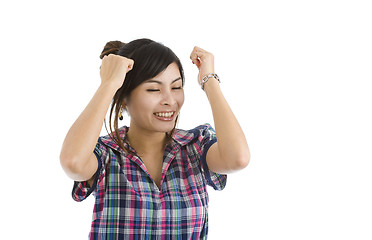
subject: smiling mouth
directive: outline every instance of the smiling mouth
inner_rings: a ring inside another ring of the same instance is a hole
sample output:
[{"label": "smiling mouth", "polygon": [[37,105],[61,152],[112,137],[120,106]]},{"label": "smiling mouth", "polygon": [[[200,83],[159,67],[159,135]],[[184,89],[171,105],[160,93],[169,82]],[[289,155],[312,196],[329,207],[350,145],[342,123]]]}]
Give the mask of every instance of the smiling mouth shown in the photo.
[{"label": "smiling mouth", "polygon": [[156,116],[162,118],[172,118],[174,116],[175,112],[173,111],[171,112],[157,112],[153,114]]}]

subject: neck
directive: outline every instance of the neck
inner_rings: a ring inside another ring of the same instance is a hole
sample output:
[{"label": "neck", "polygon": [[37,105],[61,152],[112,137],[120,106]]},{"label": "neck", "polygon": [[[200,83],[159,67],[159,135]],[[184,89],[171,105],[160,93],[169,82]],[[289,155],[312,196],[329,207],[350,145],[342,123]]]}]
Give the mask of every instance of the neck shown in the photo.
[{"label": "neck", "polygon": [[139,155],[144,155],[151,154],[159,152],[163,152],[167,141],[167,137],[165,133],[159,132],[149,131],[144,129],[138,128],[135,124],[131,124],[127,134],[127,137],[130,144],[136,151]]}]

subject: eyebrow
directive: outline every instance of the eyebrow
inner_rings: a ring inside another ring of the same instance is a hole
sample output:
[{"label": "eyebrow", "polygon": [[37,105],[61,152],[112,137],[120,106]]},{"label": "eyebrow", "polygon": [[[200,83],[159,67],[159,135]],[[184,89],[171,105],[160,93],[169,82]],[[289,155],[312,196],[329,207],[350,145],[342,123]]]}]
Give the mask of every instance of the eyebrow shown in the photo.
[{"label": "eyebrow", "polygon": [[[152,83],[163,84],[163,82],[153,79],[151,79],[144,82],[147,83]],[[172,81],[171,84],[172,84],[177,81],[182,80],[181,76],[180,78],[179,76],[178,78]]]}]

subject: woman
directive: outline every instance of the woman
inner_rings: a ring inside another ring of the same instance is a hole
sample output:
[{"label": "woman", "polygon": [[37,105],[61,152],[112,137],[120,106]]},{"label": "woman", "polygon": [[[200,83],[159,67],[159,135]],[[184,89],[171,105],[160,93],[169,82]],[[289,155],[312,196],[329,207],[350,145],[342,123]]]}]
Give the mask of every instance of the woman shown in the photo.
[{"label": "woman", "polygon": [[[212,54],[196,46],[189,57],[199,70],[199,82],[207,95],[212,109],[216,132],[208,123],[187,131],[175,128],[179,113],[184,101],[184,76],[182,66],[176,55],[168,48],[161,44],[148,39],[139,39],[126,44],[116,41],[107,43],[101,55],[102,61],[100,72],[101,84],[92,99],[68,132],[63,145],[60,157],[61,164],[68,176],[74,180],[73,197],[76,201],[82,201],[93,192],[96,197],[90,235],[90,239],[206,239],[208,231],[208,198],[206,186],[210,185],[217,190],[222,190],[226,183],[226,174],[246,167],[249,161],[250,155],[244,134],[221,92],[218,76],[214,74],[214,59]],[[111,101],[111,105],[109,125],[112,133],[103,137],[98,137]],[[118,127],[118,119],[122,119],[125,110],[130,117],[130,126]],[[114,130],[111,129],[113,119]]]}]

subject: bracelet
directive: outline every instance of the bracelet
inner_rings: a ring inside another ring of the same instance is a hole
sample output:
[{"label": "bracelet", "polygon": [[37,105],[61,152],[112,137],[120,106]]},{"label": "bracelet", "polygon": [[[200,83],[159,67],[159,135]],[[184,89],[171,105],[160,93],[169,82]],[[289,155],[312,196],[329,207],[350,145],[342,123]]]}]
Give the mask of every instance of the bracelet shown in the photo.
[{"label": "bracelet", "polygon": [[213,73],[211,73],[203,77],[200,84],[201,84],[202,91],[203,89],[204,91],[204,84],[211,78],[215,78],[220,84],[220,80],[217,74]]}]

